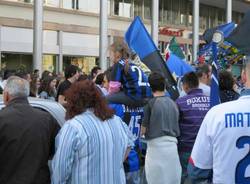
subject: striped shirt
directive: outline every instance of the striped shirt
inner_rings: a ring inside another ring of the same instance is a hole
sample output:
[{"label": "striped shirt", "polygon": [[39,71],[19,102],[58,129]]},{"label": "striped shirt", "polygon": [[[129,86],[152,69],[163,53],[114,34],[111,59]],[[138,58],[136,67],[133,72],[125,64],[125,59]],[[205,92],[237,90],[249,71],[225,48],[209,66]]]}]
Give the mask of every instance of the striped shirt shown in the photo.
[{"label": "striped shirt", "polygon": [[119,117],[115,116],[113,118],[103,122],[98,118],[89,110],[66,122],[59,133],[56,139],[56,153],[52,162],[52,183],[55,184],[117,184],[124,183],[125,179],[123,166],[123,162],[127,148],[133,146],[133,140],[132,135],[124,122]]}]

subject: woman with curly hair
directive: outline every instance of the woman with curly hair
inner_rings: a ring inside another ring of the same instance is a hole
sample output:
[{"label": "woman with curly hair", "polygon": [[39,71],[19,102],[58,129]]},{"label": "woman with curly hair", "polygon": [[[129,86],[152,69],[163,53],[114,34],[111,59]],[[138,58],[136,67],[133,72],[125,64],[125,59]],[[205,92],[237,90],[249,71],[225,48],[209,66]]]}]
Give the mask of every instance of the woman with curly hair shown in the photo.
[{"label": "woman with curly hair", "polygon": [[52,184],[73,183],[83,184],[87,183],[104,184],[119,184],[124,183],[125,179],[123,168],[123,160],[125,159],[130,147],[133,146],[132,136],[128,128],[125,123],[120,120],[108,106],[105,100],[101,95],[93,82],[88,80],[74,83],[66,92],[65,96],[67,100],[66,111],[66,117],[67,121],[60,131],[56,139],[56,153],[52,162]]},{"label": "woman with curly hair", "polygon": [[49,99],[55,101],[56,95],[56,87],[55,87],[57,82],[56,78],[52,76],[48,76],[46,77],[42,80],[41,85],[38,92],[40,98],[47,99]]}]

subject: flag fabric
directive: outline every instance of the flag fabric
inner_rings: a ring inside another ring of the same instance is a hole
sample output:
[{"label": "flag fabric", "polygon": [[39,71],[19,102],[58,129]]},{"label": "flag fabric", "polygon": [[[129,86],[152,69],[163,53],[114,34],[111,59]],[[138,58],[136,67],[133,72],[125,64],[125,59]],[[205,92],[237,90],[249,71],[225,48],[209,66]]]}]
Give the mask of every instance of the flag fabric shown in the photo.
[{"label": "flag fabric", "polygon": [[226,42],[227,41],[232,44],[232,45],[238,49],[243,53],[247,55],[249,55],[250,53],[250,39],[249,35],[250,29],[250,11],[247,11],[243,19],[230,35],[226,38]]},{"label": "flag fabric", "polygon": [[184,55],[182,50],[180,46],[176,40],[176,37],[173,37],[170,41],[168,48],[171,53],[173,53],[180,58],[180,59],[185,60],[185,55]]},{"label": "flag fabric", "polygon": [[218,70],[220,70],[220,65],[218,62],[218,44],[214,42],[213,43],[212,37],[213,39],[213,34],[218,31],[222,33],[225,39],[226,40],[233,32],[235,28],[235,23],[232,22],[230,23],[218,26],[214,28],[206,30],[203,35],[203,39],[207,42],[207,44],[204,48],[199,51],[201,55],[205,54],[206,52],[210,52],[210,48],[211,49],[212,55],[212,74],[211,83],[210,102],[210,107],[212,107],[220,103],[219,90],[218,74]]},{"label": "flag fabric", "polygon": [[140,58],[143,63],[152,71],[158,71],[164,74],[164,75],[167,80],[168,84],[167,89],[172,99],[177,99],[179,95],[178,89],[177,88],[177,84],[169,69],[167,67],[164,60],[145,27],[140,18],[141,17],[136,17],[133,22],[132,22],[125,35],[125,40],[131,50],[135,52]]},{"label": "flag fabric", "polygon": [[187,62],[181,59],[174,54],[172,53],[170,53],[170,55],[167,61],[166,62],[167,66],[171,72],[173,74],[177,77],[181,77],[185,75],[185,74],[195,70],[187,63]]},{"label": "flag fabric", "polygon": [[166,64],[173,76],[177,77],[181,77],[185,75],[185,74],[189,72],[194,71],[194,69],[186,62],[185,55],[184,55],[182,50],[177,42],[175,37],[173,37],[170,42],[167,48],[166,49]]},{"label": "flag fabric", "polygon": [[217,54],[217,45],[216,43],[212,43],[213,56],[212,69],[211,83],[210,100],[210,108],[211,108],[216,105],[220,104],[219,89],[218,75],[218,71]]},{"label": "flag fabric", "polygon": [[211,28],[206,30],[203,35],[203,39],[208,43],[211,43],[212,41],[213,35],[216,31],[220,31],[224,34],[224,38],[226,38],[231,34],[235,27],[235,23],[233,22],[225,24],[215,27],[216,28]]},{"label": "flag fabric", "polygon": [[[220,66],[218,63],[217,57],[218,55],[218,44],[213,42],[212,42],[211,46],[212,46],[213,59],[212,66],[212,73],[211,84],[210,101],[210,107],[220,104],[219,88],[218,75],[218,70],[220,70]],[[235,27],[235,24],[232,22],[230,23],[218,26],[215,31],[219,31],[222,33],[223,33],[224,38],[227,38],[233,31]]]}]

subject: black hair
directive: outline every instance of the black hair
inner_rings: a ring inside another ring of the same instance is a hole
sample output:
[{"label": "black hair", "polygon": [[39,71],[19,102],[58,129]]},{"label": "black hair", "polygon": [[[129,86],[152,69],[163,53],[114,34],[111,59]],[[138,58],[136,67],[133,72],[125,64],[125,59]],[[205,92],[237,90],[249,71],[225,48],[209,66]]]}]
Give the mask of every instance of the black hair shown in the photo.
[{"label": "black hair", "polygon": [[151,88],[153,92],[158,91],[164,91],[166,87],[166,81],[162,73],[158,72],[152,72],[149,76],[149,83]]},{"label": "black hair", "polygon": [[210,70],[210,65],[206,64],[204,64],[198,67],[197,68],[196,73],[199,79],[200,78],[201,78],[203,74],[203,73],[208,74],[209,74]]},{"label": "black hair", "polygon": [[111,80],[111,76],[113,69],[113,67],[109,67],[104,73],[106,77],[108,82],[112,81]]},{"label": "black hair", "polygon": [[16,77],[17,76],[23,79],[27,79],[27,76],[29,73],[25,71],[18,71],[20,72],[16,73]]},{"label": "black hair", "polygon": [[88,79],[88,75],[84,74],[81,74],[78,79],[78,81],[83,81]]},{"label": "black hair", "polygon": [[186,74],[185,74],[182,79],[183,84],[189,85],[187,86],[191,89],[197,88],[199,85],[199,81],[198,77],[195,72],[190,72]]},{"label": "black hair", "polygon": [[220,72],[219,75],[219,86],[220,90],[232,90],[235,83],[232,73],[228,71],[224,70]]},{"label": "black hair", "polygon": [[76,66],[74,65],[70,65],[66,67],[65,72],[65,78],[68,79],[74,76],[79,70],[80,69]]},{"label": "black hair", "polygon": [[98,66],[96,66],[92,68],[91,73],[91,77],[94,78],[94,74],[97,74],[98,70],[100,70],[102,69]]},{"label": "black hair", "polygon": [[103,73],[101,73],[97,75],[95,82],[96,84],[101,85],[103,83],[105,74]]},{"label": "black hair", "polygon": [[14,71],[16,70],[12,70],[6,69],[4,72],[3,76],[3,80],[7,80],[9,77],[14,76],[16,72]]},{"label": "black hair", "polygon": [[32,72],[35,74],[39,73],[39,71],[40,70],[36,69]]},{"label": "black hair", "polygon": [[50,76],[50,74],[51,74],[53,73],[47,70],[46,70],[42,72],[41,81],[42,81],[46,78]]},{"label": "black hair", "polygon": [[53,95],[53,90],[50,86],[50,83],[57,78],[54,76],[48,76],[44,78],[42,82],[41,80],[41,85],[39,89],[38,88],[38,93],[41,93],[43,91],[47,92],[49,95],[50,96],[56,95],[54,93]]}]

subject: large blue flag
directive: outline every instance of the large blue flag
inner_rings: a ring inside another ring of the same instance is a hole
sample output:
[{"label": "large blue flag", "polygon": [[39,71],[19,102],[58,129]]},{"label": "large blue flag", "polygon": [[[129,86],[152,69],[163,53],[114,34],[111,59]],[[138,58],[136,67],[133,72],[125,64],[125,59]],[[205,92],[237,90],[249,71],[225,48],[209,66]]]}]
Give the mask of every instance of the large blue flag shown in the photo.
[{"label": "large blue flag", "polygon": [[[211,87],[210,100],[210,107],[212,107],[216,105],[220,104],[219,87],[218,77],[218,73],[219,65],[217,60],[218,48],[217,44],[213,42],[212,43],[212,50],[213,54],[212,71]],[[232,23],[230,23],[223,25],[217,27],[216,31],[220,31],[220,32],[224,34],[222,35],[226,38],[231,34],[235,27],[235,25],[232,21]]]},{"label": "large blue flag", "polygon": [[152,71],[158,71],[163,73],[168,82],[168,84],[167,89],[170,94],[171,98],[175,99],[178,98],[179,94],[176,82],[171,73],[167,67],[164,60],[161,55],[159,51],[155,45],[152,39],[141,20],[140,17],[136,17],[133,22],[132,22],[125,35],[125,40],[127,43],[130,49],[137,53],[143,63]]}]

